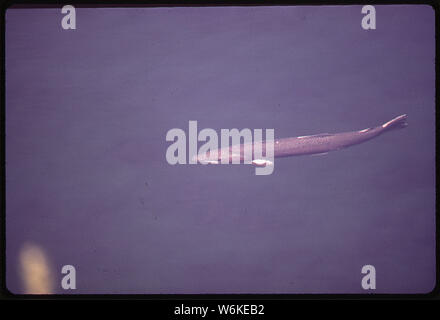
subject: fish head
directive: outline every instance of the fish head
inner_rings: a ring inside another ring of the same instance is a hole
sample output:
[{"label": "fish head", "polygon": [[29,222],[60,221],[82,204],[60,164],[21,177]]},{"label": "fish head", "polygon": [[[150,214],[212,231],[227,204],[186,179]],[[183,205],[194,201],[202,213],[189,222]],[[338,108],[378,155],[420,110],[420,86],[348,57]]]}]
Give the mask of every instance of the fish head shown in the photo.
[{"label": "fish head", "polygon": [[226,149],[218,149],[210,150],[206,152],[202,152],[192,158],[193,162],[197,163],[206,164],[218,164],[223,163],[224,159],[228,159],[228,163],[240,163],[242,158],[239,149],[236,150],[232,148],[228,148]]},{"label": "fish head", "polygon": [[218,150],[210,150],[210,151],[198,153],[198,154],[192,157],[192,161],[196,163],[205,164],[219,164],[221,159],[219,158],[218,154]]}]

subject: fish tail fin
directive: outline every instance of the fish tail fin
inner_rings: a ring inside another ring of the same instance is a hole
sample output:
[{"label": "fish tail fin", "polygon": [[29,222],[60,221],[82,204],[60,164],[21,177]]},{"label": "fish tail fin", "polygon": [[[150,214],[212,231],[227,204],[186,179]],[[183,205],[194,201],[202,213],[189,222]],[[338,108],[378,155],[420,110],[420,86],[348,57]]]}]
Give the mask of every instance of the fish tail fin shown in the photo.
[{"label": "fish tail fin", "polygon": [[389,131],[387,130],[400,129],[405,127],[408,125],[406,119],[407,121],[407,115],[405,114],[403,114],[383,124],[382,127],[383,129]]}]

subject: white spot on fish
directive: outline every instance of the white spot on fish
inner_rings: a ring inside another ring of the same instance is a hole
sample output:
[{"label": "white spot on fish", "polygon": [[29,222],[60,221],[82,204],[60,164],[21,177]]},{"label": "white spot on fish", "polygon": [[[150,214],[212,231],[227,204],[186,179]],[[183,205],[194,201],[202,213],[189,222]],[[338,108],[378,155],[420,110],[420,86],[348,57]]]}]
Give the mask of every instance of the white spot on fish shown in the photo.
[{"label": "white spot on fish", "polygon": [[391,120],[382,125],[383,128],[386,128],[389,124],[393,122],[394,118],[393,120]]},{"label": "white spot on fish", "polygon": [[273,162],[272,162],[268,160],[260,159],[256,159],[252,161],[252,164],[258,167],[264,167],[268,165],[273,165]]}]

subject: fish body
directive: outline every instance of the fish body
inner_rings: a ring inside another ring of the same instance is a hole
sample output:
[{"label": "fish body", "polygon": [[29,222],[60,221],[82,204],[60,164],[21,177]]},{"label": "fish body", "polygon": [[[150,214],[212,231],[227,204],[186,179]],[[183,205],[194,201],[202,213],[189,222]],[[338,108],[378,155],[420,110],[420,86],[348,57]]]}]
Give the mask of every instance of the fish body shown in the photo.
[{"label": "fish body", "polygon": [[273,143],[273,154],[274,158],[304,155],[324,154],[333,151],[338,150],[365,142],[391,130],[407,127],[407,115],[403,114],[379,126],[356,131],[337,133],[331,134],[327,133],[278,139],[268,142],[241,144],[209,151],[205,154],[198,155],[197,160],[201,163],[209,163],[214,164],[227,162],[238,163],[246,160],[245,154],[250,155],[247,159],[256,166],[263,166],[272,164],[272,162],[261,156],[255,156],[264,154],[266,150],[266,144]]},{"label": "fish body", "polygon": [[280,139],[275,141],[274,146],[274,157],[284,157],[300,155],[315,154],[319,154],[326,153],[362,143],[372,139],[390,130],[404,127],[407,125],[406,121],[407,117],[406,115],[402,115],[374,128],[369,128],[357,131],[346,132],[331,134],[326,133],[308,136],[304,136]]}]

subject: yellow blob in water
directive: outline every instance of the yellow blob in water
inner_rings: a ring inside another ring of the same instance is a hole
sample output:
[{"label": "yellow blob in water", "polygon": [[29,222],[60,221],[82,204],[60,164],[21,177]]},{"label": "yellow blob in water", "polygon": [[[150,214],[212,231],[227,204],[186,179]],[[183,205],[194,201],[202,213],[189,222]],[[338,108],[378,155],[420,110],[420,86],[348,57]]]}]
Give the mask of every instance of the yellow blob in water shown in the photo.
[{"label": "yellow blob in water", "polygon": [[47,256],[39,246],[32,244],[25,244],[22,248],[20,254],[20,273],[24,288],[24,293],[29,294],[49,294],[53,293],[53,277]]}]

